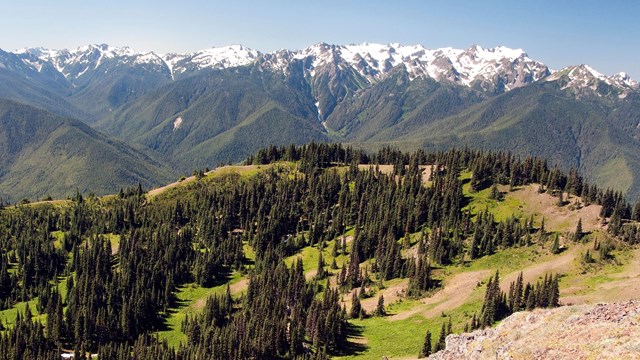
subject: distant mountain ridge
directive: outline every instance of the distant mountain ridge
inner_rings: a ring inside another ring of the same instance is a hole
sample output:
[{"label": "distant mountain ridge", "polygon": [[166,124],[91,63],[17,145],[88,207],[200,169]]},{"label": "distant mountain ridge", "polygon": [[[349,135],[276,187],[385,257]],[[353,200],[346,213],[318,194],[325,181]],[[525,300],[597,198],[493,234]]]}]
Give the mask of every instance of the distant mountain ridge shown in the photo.
[{"label": "distant mountain ridge", "polygon": [[[262,62],[273,69],[284,70],[292,60],[303,60],[311,76],[315,75],[315,69],[330,63],[342,63],[348,65],[370,82],[381,79],[394,67],[403,64],[412,77],[429,77],[439,81],[448,81],[467,86],[476,84],[497,86],[496,81],[500,81],[506,91],[544,78],[554,72],[541,62],[532,59],[521,49],[513,49],[502,46],[486,49],[476,44],[467,49],[442,48],[431,50],[419,45],[383,44],[334,45],[320,43],[298,51],[281,50],[270,53],[263,53],[239,45],[235,45],[206,49],[191,53],[182,54],[178,53],[158,54],[154,52],[139,53],[129,47],[113,47],[105,44],[83,46],[73,50],[55,50],[40,48],[26,48],[13,52],[35,71],[42,72],[50,65],[67,78],[73,80],[81,77],[87,72],[98,68],[102,62],[113,60],[130,65],[147,65],[166,75],[187,75],[203,69],[224,69]],[[638,83],[623,72],[607,77],[591,69],[595,76],[623,88],[638,88]]]},{"label": "distant mountain ridge", "polygon": [[640,95],[638,83],[623,72],[608,77],[587,65],[577,65],[554,71],[542,62],[532,59],[521,49],[498,47],[488,49],[475,45],[467,49],[428,49],[420,45],[380,44],[338,45],[319,43],[301,50],[282,50],[264,53],[238,45],[213,48],[186,54],[139,53],[128,47],[113,47],[105,44],[84,46],[73,50],[56,50],[28,48],[13,52],[0,51],[0,97],[38,107],[52,113],[81,120],[99,131],[145,151],[149,155],[174,169],[174,176],[222,163],[239,161],[266,145],[302,144],[312,141],[338,141],[372,149],[387,145],[409,150],[420,148],[472,147],[509,150],[519,155],[543,156],[565,168],[576,167],[591,180],[625,192],[632,197],[640,197]]},{"label": "distant mountain ridge", "polygon": [[[238,45],[213,48],[185,54],[171,53],[137,52],[129,47],[113,47],[105,44],[83,46],[73,50],[54,50],[39,48],[25,48],[12,53],[28,70],[33,78],[42,77],[41,82],[53,83],[68,90],[73,104],[93,116],[86,121],[92,122],[118,107],[168,83],[195,75],[202,71],[230,69],[240,67],[253,66],[263,71],[280,72],[290,77],[300,67],[304,77],[311,87],[320,119],[326,119],[346,93],[357,92],[383,80],[399,67],[405,68],[410,81],[418,79],[432,79],[439,83],[467,87],[487,94],[496,95],[540,81],[567,81],[567,85],[578,95],[597,87],[600,82],[609,86],[616,95],[623,96],[638,89],[638,83],[622,73],[606,77],[587,65],[571,66],[559,71],[552,71],[544,63],[532,59],[521,49],[513,49],[502,46],[486,49],[476,44],[467,49],[442,48],[431,50],[421,45],[380,44],[338,45],[320,43],[301,50],[281,50],[270,53],[263,53]],[[107,102],[95,104],[95,99],[108,89]],[[91,84],[99,84],[98,89],[93,89]]]}]

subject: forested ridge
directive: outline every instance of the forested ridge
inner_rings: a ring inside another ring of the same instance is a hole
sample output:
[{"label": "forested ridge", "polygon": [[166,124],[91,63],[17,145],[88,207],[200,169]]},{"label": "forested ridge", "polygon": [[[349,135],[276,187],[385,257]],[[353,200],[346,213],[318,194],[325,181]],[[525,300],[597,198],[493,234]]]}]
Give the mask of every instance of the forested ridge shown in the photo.
[{"label": "forested ridge", "polygon": [[[248,158],[246,164],[272,164],[248,177],[232,173],[210,178],[197,171],[197,182],[151,198],[141,187],[123,190],[117,195],[100,198],[78,194],[70,202],[59,205],[10,206],[0,211],[0,309],[6,309],[35,298],[35,308],[29,307],[12,322],[0,318],[0,359],[57,359],[62,351],[75,352],[77,359],[90,352],[103,359],[193,359],[300,358],[321,359],[349,352],[350,317],[384,316],[384,298],[374,314],[358,308],[359,296],[376,284],[398,278],[410,278],[406,296],[418,298],[441,286],[431,273],[433,266],[469,261],[513,247],[527,246],[546,236],[544,225],[514,217],[498,222],[488,210],[473,214],[464,209],[469,200],[461,191],[466,180],[475,191],[492,188],[492,196],[501,197],[497,184],[513,187],[537,183],[541,192],[554,194],[562,205],[568,193],[580,197],[585,204],[600,204],[611,235],[633,245],[640,240],[638,225],[628,220],[640,221],[640,204],[628,204],[621,193],[588,184],[574,169],[567,174],[538,158],[518,158],[508,153],[459,150],[433,153],[417,152],[409,154],[386,148],[373,155],[339,145],[311,144],[303,146],[269,147]],[[470,327],[487,326],[511,311],[557,305],[557,277],[550,277],[538,285],[524,285],[520,278],[507,295],[498,291],[498,274],[487,284],[487,297]],[[233,296],[227,284],[226,294],[209,297],[201,313],[186,319],[180,328],[188,340],[174,349],[154,336],[177,305],[176,288],[189,282],[205,287],[225,285],[233,271],[248,277],[247,291]],[[340,267],[319,260],[316,275],[307,277],[300,260],[287,266],[284,259],[309,246],[323,249],[333,243],[332,251],[348,258]],[[355,297],[348,309],[341,300],[350,291]],[[386,173],[378,170],[380,164],[393,164],[393,171]],[[349,230],[353,233],[351,242],[340,241]],[[253,249],[255,256],[247,256],[246,247]],[[469,181],[460,175],[471,171]],[[330,281],[329,274],[335,275],[335,284]],[[574,241],[581,241],[578,230]]]}]

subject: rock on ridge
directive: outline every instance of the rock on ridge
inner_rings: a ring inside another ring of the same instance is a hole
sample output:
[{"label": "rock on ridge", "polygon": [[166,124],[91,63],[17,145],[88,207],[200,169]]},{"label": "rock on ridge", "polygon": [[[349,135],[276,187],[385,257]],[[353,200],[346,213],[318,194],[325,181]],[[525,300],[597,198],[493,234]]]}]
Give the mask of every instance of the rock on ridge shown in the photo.
[{"label": "rock on ridge", "polygon": [[468,333],[447,336],[446,349],[430,356],[429,359],[565,359],[569,360],[589,358],[600,359],[631,359],[640,357],[640,301],[632,301],[623,303],[567,306],[554,309],[540,309],[529,312],[518,312],[508,317],[495,328],[489,328]]}]

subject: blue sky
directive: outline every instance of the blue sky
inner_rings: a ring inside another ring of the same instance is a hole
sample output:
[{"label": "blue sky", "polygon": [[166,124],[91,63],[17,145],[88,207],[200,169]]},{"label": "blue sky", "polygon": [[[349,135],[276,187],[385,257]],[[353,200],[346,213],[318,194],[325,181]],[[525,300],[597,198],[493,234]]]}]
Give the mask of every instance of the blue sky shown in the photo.
[{"label": "blue sky", "polygon": [[49,1],[2,1],[0,8],[0,49],[11,50],[24,47],[71,48],[92,43],[106,43],[119,46],[128,45],[139,51],[188,52],[215,46],[241,44],[262,51],[271,51],[283,48],[300,49],[321,41],[338,44],[369,42],[413,44],[418,43],[430,48],[445,47],[467,48],[475,43],[488,48],[499,45],[523,49],[533,58],[544,62],[555,69],[574,64],[586,63],[608,75],[624,70],[640,81],[640,1],[546,0],[524,2],[479,0],[461,1],[417,1],[337,0],[317,1],[304,0],[242,1],[150,1],[122,0],[100,1],[89,0]]}]

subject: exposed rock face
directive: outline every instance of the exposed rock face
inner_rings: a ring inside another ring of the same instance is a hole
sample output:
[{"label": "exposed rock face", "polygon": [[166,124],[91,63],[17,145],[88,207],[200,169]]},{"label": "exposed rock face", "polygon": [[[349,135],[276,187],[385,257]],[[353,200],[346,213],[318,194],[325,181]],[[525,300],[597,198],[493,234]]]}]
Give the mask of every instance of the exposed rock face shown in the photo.
[{"label": "exposed rock face", "polygon": [[496,327],[458,335],[449,335],[446,340],[446,350],[434,354],[428,359],[605,359],[640,359],[640,300],[624,303],[571,306],[548,310],[536,310],[532,312],[519,312],[509,317]]}]

